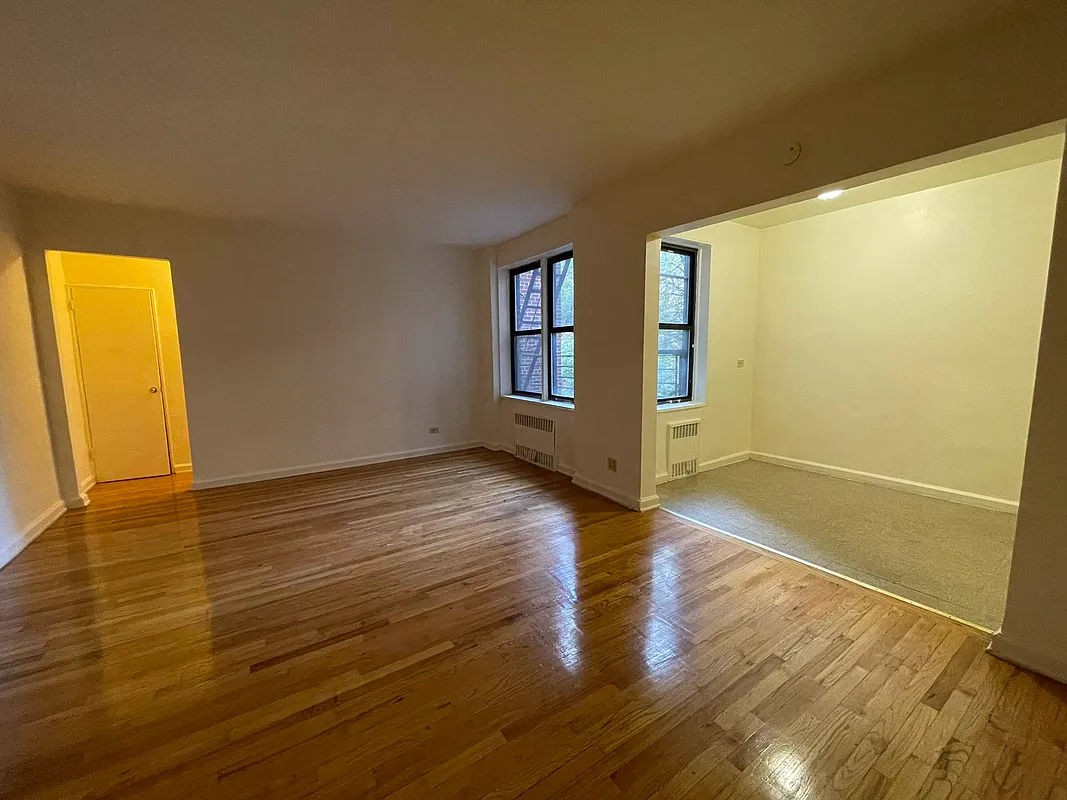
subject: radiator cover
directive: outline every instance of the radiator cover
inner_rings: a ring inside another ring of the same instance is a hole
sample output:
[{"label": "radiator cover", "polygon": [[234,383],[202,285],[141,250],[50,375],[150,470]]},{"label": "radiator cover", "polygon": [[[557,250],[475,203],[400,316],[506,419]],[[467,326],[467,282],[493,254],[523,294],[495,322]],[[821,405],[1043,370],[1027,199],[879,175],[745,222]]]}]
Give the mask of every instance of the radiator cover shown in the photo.
[{"label": "radiator cover", "polygon": [[701,420],[696,419],[667,423],[667,477],[668,481],[690,476],[698,473],[699,461]]},{"label": "radiator cover", "polygon": [[554,420],[523,413],[515,413],[514,418],[514,435],[515,453],[519,458],[542,467],[552,470],[556,469],[556,459],[555,424]]}]

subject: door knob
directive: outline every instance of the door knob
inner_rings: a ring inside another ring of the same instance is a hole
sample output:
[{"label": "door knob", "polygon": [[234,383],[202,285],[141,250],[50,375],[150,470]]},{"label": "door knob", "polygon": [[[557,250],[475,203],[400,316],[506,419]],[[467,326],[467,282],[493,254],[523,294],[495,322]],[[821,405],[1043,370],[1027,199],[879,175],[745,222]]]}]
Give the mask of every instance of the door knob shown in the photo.
[{"label": "door knob", "polygon": [[149,391],[154,394],[158,392],[158,388],[154,386],[150,387]]}]

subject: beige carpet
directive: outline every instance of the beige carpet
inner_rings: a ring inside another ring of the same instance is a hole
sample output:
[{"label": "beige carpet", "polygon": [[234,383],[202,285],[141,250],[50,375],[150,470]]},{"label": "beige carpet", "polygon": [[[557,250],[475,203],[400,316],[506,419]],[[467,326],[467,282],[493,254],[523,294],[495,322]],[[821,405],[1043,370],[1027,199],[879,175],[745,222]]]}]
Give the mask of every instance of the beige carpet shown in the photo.
[{"label": "beige carpet", "polygon": [[730,533],[824,567],[996,631],[1002,621],[1016,516],[750,460],[659,486],[662,507]]}]

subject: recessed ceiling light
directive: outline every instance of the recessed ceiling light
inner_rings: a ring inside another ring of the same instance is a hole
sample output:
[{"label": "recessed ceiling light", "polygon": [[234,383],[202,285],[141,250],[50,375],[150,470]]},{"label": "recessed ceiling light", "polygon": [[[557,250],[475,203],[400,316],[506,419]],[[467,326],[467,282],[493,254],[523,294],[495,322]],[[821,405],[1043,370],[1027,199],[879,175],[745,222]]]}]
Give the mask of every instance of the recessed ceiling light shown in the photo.
[{"label": "recessed ceiling light", "polygon": [[820,193],[817,197],[820,200],[826,201],[833,200],[839,197],[844,193],[844,189],[830,189]]}]

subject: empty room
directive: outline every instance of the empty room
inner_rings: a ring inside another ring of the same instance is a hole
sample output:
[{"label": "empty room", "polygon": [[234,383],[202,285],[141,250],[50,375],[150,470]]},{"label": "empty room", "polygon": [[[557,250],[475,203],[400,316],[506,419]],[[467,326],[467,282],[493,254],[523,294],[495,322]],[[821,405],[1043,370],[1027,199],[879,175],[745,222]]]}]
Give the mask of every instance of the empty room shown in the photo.
[{"label": "empty room", "polygon": [[1062,134],[999,147],[850,187],[824,189],[803,200],[680,233],[662,244],[657,395],[657,479],[662,508],[995,632],[1002,621],[1022,476],[1063,146]]},{"label": "empty room", "polygon": [[1039,798],[1067,797],[1067,513],[1067,178],[1067,7],[1056,2],[891,0],[885,3],[555,2],[58,3],[11,0],[0,8],[0,718],[0,798],[772,798]]}]

